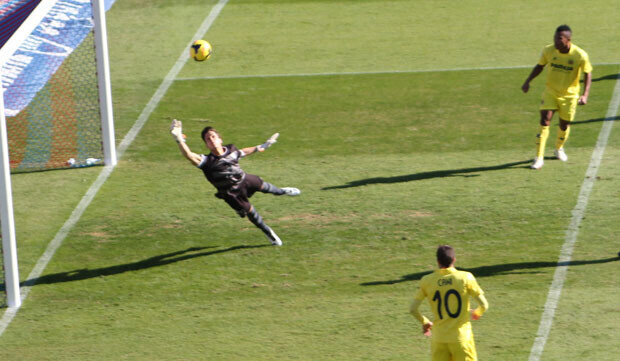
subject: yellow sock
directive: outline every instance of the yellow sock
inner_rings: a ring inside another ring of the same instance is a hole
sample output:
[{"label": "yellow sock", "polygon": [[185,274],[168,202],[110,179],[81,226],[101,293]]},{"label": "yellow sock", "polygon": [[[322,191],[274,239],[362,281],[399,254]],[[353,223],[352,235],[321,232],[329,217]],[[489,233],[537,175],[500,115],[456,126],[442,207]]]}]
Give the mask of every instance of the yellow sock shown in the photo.
[{"label": "yellow sock", "polygon": [[549,126],[542,126],[541,125],[539,134],[537,136],[537,149],[536,158],[540,158],[544,156],[545,145],[549,135]]},{"label": "yellow sock", "polygon": [[569,136],[570,131],[570,127],[567,127],[567,129],[563,131],[564,130],[559,129],[555,148],[557,149],[563,148],[564,145]]}]

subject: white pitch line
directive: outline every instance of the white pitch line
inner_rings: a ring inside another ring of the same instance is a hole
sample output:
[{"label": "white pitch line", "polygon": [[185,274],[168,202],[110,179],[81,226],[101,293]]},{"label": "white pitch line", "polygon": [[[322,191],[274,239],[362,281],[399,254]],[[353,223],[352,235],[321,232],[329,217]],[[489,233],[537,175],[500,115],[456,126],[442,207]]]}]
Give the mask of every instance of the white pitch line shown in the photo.
[{"label": "white pitch line", "polygon": [[[36,278],[40,277],[49,262],[68,234],[79,220],[86,209],[114,169],[114,166],[105,166],[97,178],[80,201],[68,219],[57,233],[35,265],[21,289],[20,294],[22,302],[26,299]],[[117,156],[119,160],[134,140],[178,74],[188,59],[184,50],[176,62],[143,110],[134,124],[123,139],[117,148]],[[220,0],[213,8],[194,35],[193,39],[200,38],[207,32],[229,0]],[[20,308],[14,307],[8,307],[0,321],[0,336],[2,335],[17,313]],[[192,44],[191,40],[184,49],[188,48]]]},{"label": "white pitch line", "polygon": [[[499,70],[518,69],[533,68],[533,65],[519,65],[517,66],[495,67],[476,67],[462,68],[440,69],[412,70],[391,70],[379,71],[357,72],[333,72],[311,73],[272,74],[246,75],[230,75],[216,76],[194,77],[176,78],[175,81],[211,80],[218,79],[234,79],[257,78],[295,77],[333,76],[361,75],[388,74],[408,74],[421,73],[444,72],[470,71],[483,70]],[[620,63],[599,63],[594,65],[620,65]]]},{"label": "white pitch line", "polygon": [[590,162],[583,181],[576,205],[572,211],[572,217],[566,232],[565,242],[562,247],[557,265],[544,308],[536,338],[530,352],[529,361],[539,361],[542,355],[553,321],[555,312],[557,308],[569,265],[571,260],[573,249],[576,242],[580,224],[583,218],[588,202],[589,196],[594,184],[596,177],[603,155],[620,103],[620,77],[618,77],[602,128],[599,134],[596,145],[593,151]]}]

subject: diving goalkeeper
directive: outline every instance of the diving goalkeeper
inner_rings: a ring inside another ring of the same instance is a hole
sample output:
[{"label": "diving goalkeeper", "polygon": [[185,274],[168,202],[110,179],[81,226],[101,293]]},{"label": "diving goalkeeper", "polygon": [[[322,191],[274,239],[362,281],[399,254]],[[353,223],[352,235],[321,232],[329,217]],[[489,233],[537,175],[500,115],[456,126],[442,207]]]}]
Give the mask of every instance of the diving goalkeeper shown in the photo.
[{"label": "diving goalkeeper", "polygon": [[185,142],[181,121],[174,119],[171,124],[170,133],[176,141],[181,152],[190,162],[202,170],[207,179],[217,190],[216,197],[222,199],[237,212],[240,217],[247,217],[255,226],[262,230],[273,245],[281,246],[282,242],[275,232],[263,222],[262,218],[248,200],[257,191],[279,195],[298,196],[301,190],[292,187],[280,188],[262,180],[259,176],[246,173],[239,167],[239,160],[248,155],[258,152],[262,152],[275,143],[279,134],[275,134],[264,143],[256,146],[239,149],[233,144],[224,145],[220,135],[213,127],[205,127],[201,133],[201,137],[210,151],[208,155],[193,153]]}]

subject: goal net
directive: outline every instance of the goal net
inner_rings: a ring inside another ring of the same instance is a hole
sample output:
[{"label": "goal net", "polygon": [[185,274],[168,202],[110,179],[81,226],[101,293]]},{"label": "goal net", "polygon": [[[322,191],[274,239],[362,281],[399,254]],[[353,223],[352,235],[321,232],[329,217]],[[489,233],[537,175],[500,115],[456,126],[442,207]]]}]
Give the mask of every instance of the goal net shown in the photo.
[{"label": "goal net", "polygon": [[[116,163],[107,59],[107,46],[103,10],[103,0],[0,0],[0,72],[3,100],[0,104],[0,116],[4,116],[8,149],[8,165],[11,173],[38,171]],[[5,218],[2,222],[3,236],[4,269],[3,276],[9,277],[6,251]],[[110,6],[113,0],[108,0],[105,5]],[[10,199],[10,177],[8,191]]]},{"label": "goal net", "polygon": [[22,42],[17,50],[1,68],[2,80],[10,157],[10,165],[13,172],[35,171],[98,164],[102,163],[103,155],[96,62],[90,1],[67,0],[57,2],[30,35]]}]

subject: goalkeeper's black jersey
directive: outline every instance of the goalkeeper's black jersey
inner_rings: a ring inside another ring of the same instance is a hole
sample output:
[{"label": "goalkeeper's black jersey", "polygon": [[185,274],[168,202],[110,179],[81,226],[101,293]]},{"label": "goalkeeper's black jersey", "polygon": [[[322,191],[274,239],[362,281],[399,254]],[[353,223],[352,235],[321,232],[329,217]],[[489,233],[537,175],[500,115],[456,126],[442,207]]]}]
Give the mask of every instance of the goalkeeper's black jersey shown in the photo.
[{"label": "goalkeeper's black jersey", "polygon": [[241,183],[245,177],[245,173],[240,167],[238,163],[243,154],[236,146],[230,144],[224,146],[224,154],[220,156],[217,156],[212,153],[203,157],[201,162],[198,166],[204,173],[208,181],[214,185],[219,190],[224,190],[233,188]]}]

